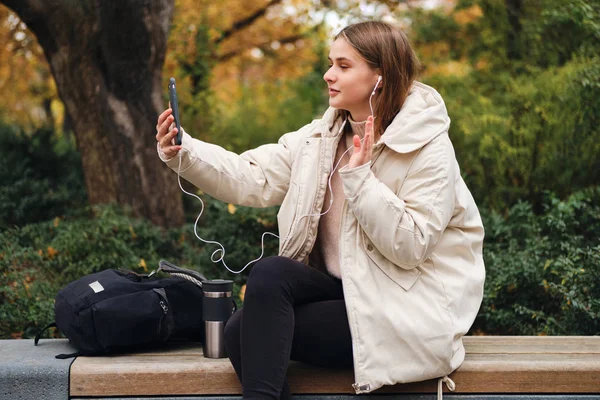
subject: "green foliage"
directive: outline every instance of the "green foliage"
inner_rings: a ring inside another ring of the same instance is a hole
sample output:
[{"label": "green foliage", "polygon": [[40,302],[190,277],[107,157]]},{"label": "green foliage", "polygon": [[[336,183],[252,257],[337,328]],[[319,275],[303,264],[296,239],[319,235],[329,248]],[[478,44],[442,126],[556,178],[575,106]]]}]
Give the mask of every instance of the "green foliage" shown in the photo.
[{"label": "green foliage", "polygon": [[600,122],[600,58],[577,57],[564,65],[539,71],[534,75],[520,75],[514,78],[505,76],[505,80],[495,79],[496,87],[479,81],[488,79],[483,73],[479,76],[432,78],[426,82],[441,90],[453,121],[450,132],[465,179],[479,204],[501,210],[522,199],[532,201],[537,211],[541,203],[540,193],[546,190],[552,191],[562,198],[575,191],[600,182]]},{"label": "green foliage", "polygon": [[[484,301],[473,330],[492,334],[597,335],[600,331],[600,260],[600,186],[578,192],[562,202],[550,194],[544,200],[545,213],[537,216],[530,203],[520,202],[510,208],[505,216],[492,212],[483,212],[486,235],[484,252],[487,274]],[[154,269],[162,258],[181,266],[200,271],[210,278],[234,279],[236,296],[246,279],[248,270],[238,275],[231,274],[220,264],[213,264],[209,259],[218,246],[201,244],[196,238],[191,224],[179,229],[163,230],[147,221],[133,218],[127,212],[115,207],[102,207],[83,210],[72,217],[10,229],[0,234],[0,274],[4,283],[0,288],[0,337],[32,337],[40,327],[52,320],[53,298],[61,287],[83,275],[108,268],[126,268],[142,273]],[[197,233],[203,238],[221,242],[228,251],[224,259],[231,269],[238,270],[260,255],[261,234],[266,231],[275,232],[276,209],[234,208],[205,196],[206,209]],[[277,254],[277,239],[265,236],[265,256]]]},{"label": "green foliage", "polygon": [[552,195],[543,200],[544,214],[537,216],[533,211],[531,204],[520,202],[513,206],[504,217],[494,212],[483,214],[486,233],[484,252],[487,273],[483,305],[473,328],[488,334],[517,335],[600,335],[600,244],[600,187],[593,187],[574,194],[562,202]]},{"label": "green foliage", "polygon": [[210,128],[214,143],[221,145],[232,151],[241,152],[262,144],[276,142],[282,134],[299,129],[321,114],[327,105],[322,77],[318,72],[313,72],[293,82],[285,82],[265,83],[244,88],[240,102],[233,107],[229,106],[217,107],[216,111],[220,117],[215,119],[215,124]]},{"label": "green foliage", "polygon": [[0,181],[4,183],[0,187],[0,230],[10,226],[46,220],[58,215],[68,214],[71,209],[83,206],[86,200],[86,194],[80,160],[72,140],[65,137],[58,137],[49,129],[40,129],[28,135],[8,126],[0,124]]},{"label": "green foliage", "polygon": [[[84,275],[110,268],[122,268],[144,273],[156,268],[160,259],[166,259],[178,265],[200,271],[210,278],[234,279],[236,296],[245,280],[249,269],[239,275],[232,275],[220,264],[213,264],[210,260],[211,254],[218,248],[215,244],[204,245],[195,238],[191,223],[179,229],[164,230],[145,220],[133,218],[129,213],[114,206],[83,209],[69,217],[7,229],[0,234],[0,274],[3,283],[0,287],[0,338],[6,338],[14,334],[18,337],[32,337],[44,325],[53,319],[53,300],[57,292],[68,283]],[[239,270],[248,262],[260,255],[261,234],[265,231],[276,232],[276,227],[270,222],[275,220],[275,209],[259,210],[239,207],[232,215],[226,205],[208,198],[205,213],[197,233],[203,238],[222,242],[228,252],[224,258],[230,269]],[[267,236],[265,240],[265,256],[277,254],[277,239]]]},{"label": "green foliage", "polygon": [[[559,334],[596,335],[600,333],[600,187],[600,100],[600,2],[583,0],[550,0],[523,2],[520,10],[508,10],[505,0],[460,0],[452,13],[416,8],[410,13],[413,43],[428,67],[450,64],[459,65],[458,72],[429,72],[423,80],[441,92],[452,120],[450,133],[465,179],[482,212],[486,229],[484,253],[487,275],[484,301],[473,330],[491,334]],[[181,266],[198,270],[210,277],[234,279],[237,292],[248,274],[232,275],[224,267],[209,260],[221,257],[216,244],[203,244],[195,237],[192,224],[166,231],[113,206],[85,208],[85,189],[79,157],[72,140],[43,129],[27,135],[7,126],[0,126],[0,180],[7,183],[0,187],[0,337],[31,337],[53,317],[53,298],[63,285],[85,274],[109,268],[123,268],[144,272],[154,269],[163,258]],[[183,126],[191,133],[238,152],[276,140],[284,133],[301,128],[326,108],[322,77],[326,61],[319,59],[313,72],[298,80],[247,84],[238,104],[219,104],[209,86],[214,63],[209,30],[201,25],[196,33],[194,56],[178,58]],[[229,252],[224,257],[230,269],[238,270],[260,255],[261,234],[266,231],[276,232],[276,208],[261,210],[240,207],[236,209],[203,195],[206,207],[197,232],[203,238],[221,242]],[[197,200],[184,195],[187,221],[193,222],[200,207]],[[277,254],[277,239],[265,236],[265,256]],[[323,59],[327,50],[318,46],[317,52]]]},{"label": "green foliage", "polygon": [[[573,192],[600,182],[600,79],[600,3],[580,0],[566,1],[524,2],[520,10],[507,10],[508,2],[496,0],[459,1],[455,10],[447,16],[440,12],[416,11],[414,17],[417,49],[435,46],[431,61],[438,63],[454,61],[460,63],[462,73],[451,75],[440,73],[429,74],[424,80],[440,91],[448,108],[452,121],[450,132],[465,179],[479,205],[502,211],[522,199],[531,202],[536,212],[541,211],[543,191],[552,191],[561,199]],[[481,15],[459,25],[453,25],[474,7],[479,7]],[[447,53],[435,51],[443,43],[452,51]],[[448,20],[444,24],[437,21],[444,18]]]}]

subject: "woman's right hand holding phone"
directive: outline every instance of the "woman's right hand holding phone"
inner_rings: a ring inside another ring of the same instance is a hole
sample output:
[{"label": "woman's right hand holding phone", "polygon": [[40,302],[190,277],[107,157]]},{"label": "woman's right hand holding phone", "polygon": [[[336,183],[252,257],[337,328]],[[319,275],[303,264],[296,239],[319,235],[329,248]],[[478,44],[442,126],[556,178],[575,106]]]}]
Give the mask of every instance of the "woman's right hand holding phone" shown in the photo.
[{"label": "woman's right hand holding phone", "polygon": [[169,108],[160,114],[158,118],[156,139],[159,144],[160,148],[165,155],[170,158],[175,157],[182,147],[181,145],[175,145],[175,138],[177,134],[177,129],[174,124],[174,118],[172,114],[172,109]]}]

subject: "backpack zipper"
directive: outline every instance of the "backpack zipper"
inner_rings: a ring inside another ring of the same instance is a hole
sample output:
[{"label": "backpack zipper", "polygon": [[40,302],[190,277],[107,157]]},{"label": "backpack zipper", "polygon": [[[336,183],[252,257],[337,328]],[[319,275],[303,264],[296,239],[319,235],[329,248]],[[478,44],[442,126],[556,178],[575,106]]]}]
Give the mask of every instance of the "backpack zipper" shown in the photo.
[{"label": "backpack zipper", "polygon": [[[161,289],[154,288],[153,291],[160,297],[159,304],[163,312],[163,316],[159,320],[157,332],[159,336],[160,336],[163,330],[163,323],[166,315],[168,315],[169,307],[167,304],[168,302],[166,298],[166,294],[164,288],[159,288]],[[164,333],[168,335],[168,332]]]},{"label": "backpack zipper", "polygon": [[162,309],[163,309],[163,313],[166,314],[168,313],[168,307],[162,299],[159,303]]}]

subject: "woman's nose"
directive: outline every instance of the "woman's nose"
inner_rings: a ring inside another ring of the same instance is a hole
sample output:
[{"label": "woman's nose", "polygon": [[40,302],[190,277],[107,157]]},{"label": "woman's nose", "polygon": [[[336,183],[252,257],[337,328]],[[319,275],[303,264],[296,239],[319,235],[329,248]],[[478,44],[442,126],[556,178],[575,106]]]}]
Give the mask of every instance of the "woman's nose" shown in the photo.
[{"label": "woman's nose", "polygon": [[331,68],[330,70],[329,68],[323,76],[323,79],[328,83],[330,83],[334,81],[334,76],[331,72]]}]

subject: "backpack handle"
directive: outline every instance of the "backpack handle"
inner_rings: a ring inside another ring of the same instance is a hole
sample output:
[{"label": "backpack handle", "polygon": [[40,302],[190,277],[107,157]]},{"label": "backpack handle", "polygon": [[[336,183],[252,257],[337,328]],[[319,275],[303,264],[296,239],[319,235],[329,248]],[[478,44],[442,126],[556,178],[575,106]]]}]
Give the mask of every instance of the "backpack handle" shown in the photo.
[{"label": "backpack handle", "polygon": [[37,346],[43,332],[52,327],[57,327],[56,322],[52,322],[40,330],[36,335],[34,341],[34,345]]}]

